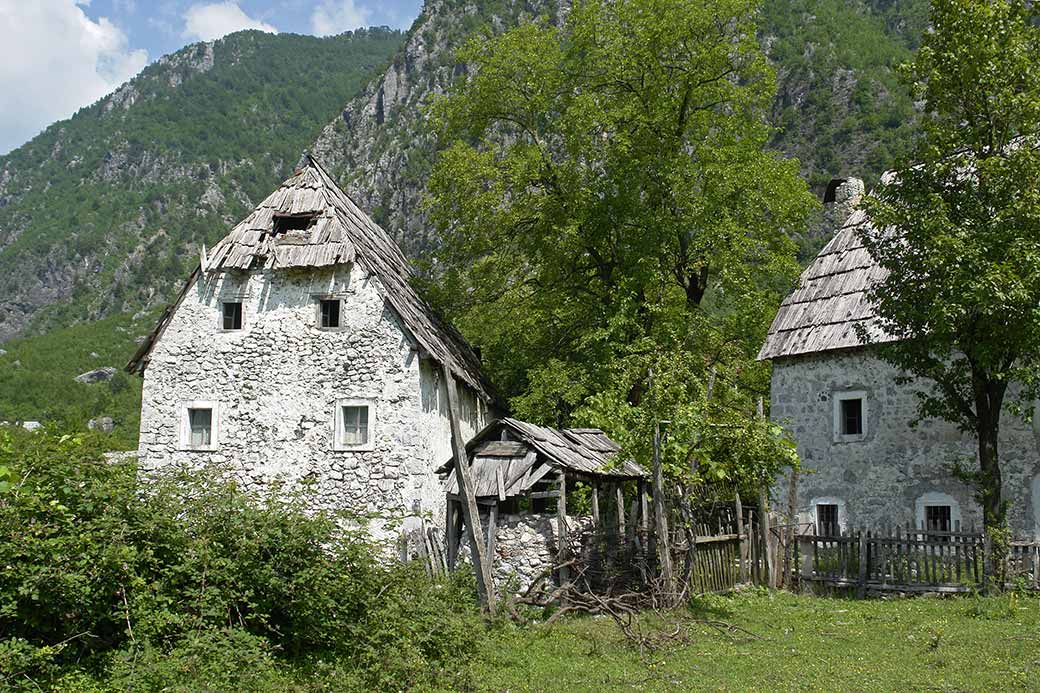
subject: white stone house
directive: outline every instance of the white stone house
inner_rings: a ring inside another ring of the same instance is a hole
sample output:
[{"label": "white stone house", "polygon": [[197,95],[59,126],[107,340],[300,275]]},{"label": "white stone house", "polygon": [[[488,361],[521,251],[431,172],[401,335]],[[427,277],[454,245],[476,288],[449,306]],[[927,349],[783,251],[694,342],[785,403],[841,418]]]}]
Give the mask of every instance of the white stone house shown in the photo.
[{"label": "white stone house", "polygon": [[491,418],[494,400],[476,354],[457,331],[440,319],[412,287],[410,265],[388,234],[359,209],[310,156],[306,163],[207,253],[127,368],[144,376],[139,457],[144,472],[168,464],[225,465],[247,486],[262,490],[277,480],[313,482],[321,504],[375,517],[370,525],[377,536],[388,536],[390,524],[401,522],[406,530],[424,516],[443,523],[446,494],[434,470],[452,454],[444,366],[451,370],[458,382],[463,435],[467,440]]},{"label": "white stone house", "polygon": [[[970,469],[977,469],[976,440],[947,422],[931,419],[911,429],[917,402],[914,392],[921,385],[897,383],[901,373],[875,355],[859,338],[856,325],[863,325],[878,342],[891,339],[880,330],[865,290],[881,273],[859,240],[858,229],[869,221],[863,211],[855,211],[801,275],[797,289],[783,301],[758,358],[772,360],[771,418],[793,433],[804,467],[797,486],[796,505],[801,522],[815,522],[827,529],[905,525],[944,528],[982,526],[982,513],[969,487],[950,476],[949,466],[958,461]],[[1021,418],[1005,412],[1001,421],[1001,453],[1004,498],[1010,501],[1009,518],[1013,533],[1020,538],[1040,537],[1040,415],[1028,426]],[[777,484],[780,507],[788,508],[787,483]]]}]

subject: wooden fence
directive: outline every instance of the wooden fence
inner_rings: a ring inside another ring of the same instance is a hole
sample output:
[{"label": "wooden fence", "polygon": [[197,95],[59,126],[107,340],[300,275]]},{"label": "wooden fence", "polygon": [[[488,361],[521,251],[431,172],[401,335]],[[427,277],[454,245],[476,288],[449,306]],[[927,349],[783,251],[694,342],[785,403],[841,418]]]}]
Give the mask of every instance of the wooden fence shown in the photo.
[{"label": "wooden fence", "polygon": [[[799,537],[803,560],[800,576],[801,580],[841,587],[855,587],[862,593],[869,591],[936,592],[963,592],[988,589],[994,571],[990,565],[990,544],[985,534],[974,530],[937,531],[907,526],[883,529],[843,531],[836,535],[821,535],[815,532]],[[1014,542],[1011,548],[1006,571],[1009,583],[1035,589],[1040,588],[1040,544],[1033,542]]]}]

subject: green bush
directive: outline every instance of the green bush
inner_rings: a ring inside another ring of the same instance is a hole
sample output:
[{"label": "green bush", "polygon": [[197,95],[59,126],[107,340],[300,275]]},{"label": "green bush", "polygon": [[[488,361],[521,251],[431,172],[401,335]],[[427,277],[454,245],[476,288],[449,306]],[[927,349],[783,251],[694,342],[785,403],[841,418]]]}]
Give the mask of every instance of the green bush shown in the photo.
[{"label": "green bush", "polygon": [[342,689],[349,680],[366,689],[400,689],[445,680],[461,682],[465,670],[457,663],[475,650],[482,630],[471,585],[463,579],[431,580],[418,565],[389,564],[380,559],[387,554],[344,518],[325,512],[309,513],[306,491],[288,491],[262,499],[250,497],[218,470],[171,470],[139,483],[135,465],[105,463],[98,438],[0,430],[0,468],[10,480],[0,493],[0,682],[30,689],[46,681],[58,688],[141,690],[285,690],[295,671],[306,671],[309,683],[326,678]]}]

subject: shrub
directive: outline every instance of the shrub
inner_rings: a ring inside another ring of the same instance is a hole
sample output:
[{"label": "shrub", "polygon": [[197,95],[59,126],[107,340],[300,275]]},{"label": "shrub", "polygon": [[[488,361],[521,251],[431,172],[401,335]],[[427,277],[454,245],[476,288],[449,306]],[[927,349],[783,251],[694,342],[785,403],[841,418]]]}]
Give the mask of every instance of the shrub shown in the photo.
[{"label": "shrub", "polygon": [[[15,686],[44,679],[56,683],[82,676],[124,690],[285,689],[293,667],[338,681],[354,680],[367,689],[399,689],[438,680],[462,682],[466,655],[475,651],[482,629],[471,584],[464,579],[431,580],[418,565],[387,564],[379,558],[385,554],[365,533],[329,512],[310,512],[305,489],[259,499],[248,495],[218,470],[173,469],[139,484],[134,466],[103,463],[97,439],[43,434],[19,436],[0,431],[0,463],[13,481],[0,498],[0,681]],[[247,674],[224,671],[230,661],[256,679],[234,679]]]}]

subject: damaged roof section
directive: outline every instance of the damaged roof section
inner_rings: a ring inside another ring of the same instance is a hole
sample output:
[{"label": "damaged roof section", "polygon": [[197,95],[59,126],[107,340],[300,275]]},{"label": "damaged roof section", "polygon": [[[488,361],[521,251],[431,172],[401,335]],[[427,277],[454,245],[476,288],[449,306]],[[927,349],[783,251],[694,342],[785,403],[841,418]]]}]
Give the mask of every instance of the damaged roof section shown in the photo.
[{"label": "damaged roof section", "polygon": [[[316,160],[308,154],[305,165],[263,201],[204,256],[201,268],[190,278],[178,301],[198,276],[220,271],[281,270],[329,267],[357,262],[380,281],[387,301],[423,351],[434,360],[446,366],[486,401],[496,401],[493,392],[482,371],[480,360],[459,332],[439,316],[412,286],[412,267],[394,240],[349,198]],[[176,310],[176,303],[163,317],[126,368],[132,372],[143,372],[149,352]]]},{"label": "damaged roof section", "polygon": [[[490,424],[467,444],[467,454],[471,460],[475,494],[479,498],[496,497],[500,500],[524,494],[530,491],[551,472],[561,472],[589,480],[618,481],[645,479],[647,474],[641,466],[622,455],[620,447],[600,429],[558,429],[545,427],[505,417]],[[450,472],[447,481],[447,493],[459,494],[453,459],[441,467],[440,472]]]}]

